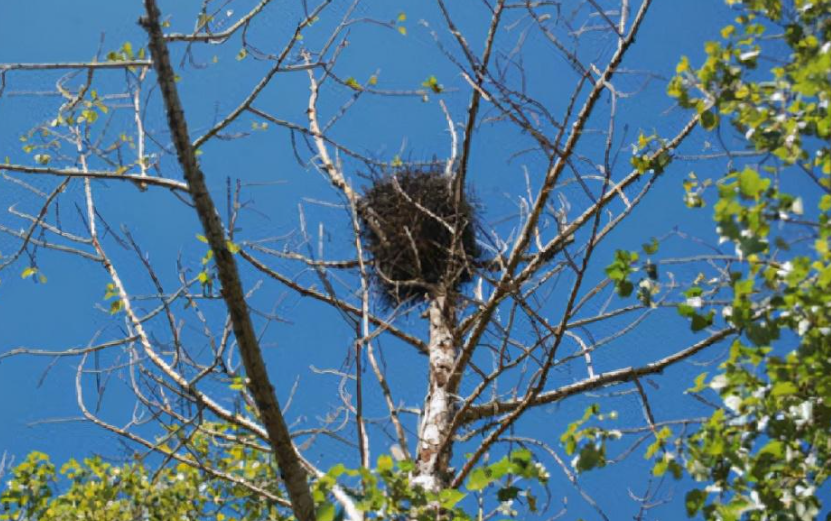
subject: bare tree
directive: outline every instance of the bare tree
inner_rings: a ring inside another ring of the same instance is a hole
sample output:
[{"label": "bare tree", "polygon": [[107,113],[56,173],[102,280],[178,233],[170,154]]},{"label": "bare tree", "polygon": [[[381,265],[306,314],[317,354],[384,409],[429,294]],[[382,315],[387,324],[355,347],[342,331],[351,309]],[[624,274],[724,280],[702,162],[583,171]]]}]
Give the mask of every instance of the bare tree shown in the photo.
[{"label": "bare tree", "polygon": [[[735,259],[661,223],[643,236],[687,244],[696,254],[653,263],[628,257],[619,260],[623,278],[601,270],[614,260],[597,250],[647,197],[673,156],[698,125],[698,115],[680,123],[668,139],[642,137],[632,156],[628,146],[638,140],[620,114],[659,76],[638,70],[628,57],[650,16],[651,0],[519,1],[499,0],[461,7],[437,0],[429,5],[436,19],[415,21],[364,8],[361,1],[297,3],[286,10],[270,0],[261,0],[239,15],[227,10],[234,2],[204,1],[192,32],[174,32],[155,0],[144,0],[145,47],[126,46],[89,62],[0,64],[0,103],[15,103],[14,83],[30,74],[64,70],[55,87],[54,115],[25,136],[30,157],[1,166],[6,190],[17,190],[27,204],[8,208],[0,232],[16,240],[0,259],[0,271],[23,270],[24,277],[39,277],[38,259],[45,255],[72,255],[106,270],[108,311],[121,326],[95,331],[88,346],[56,349],[17,347],[0,354],[77,358],[77,402],[85,418],[139,445],[290,508],[301,521],[316,518],[310,483],[326,472],[306,453],[322,436],[350,451],[337,460],[370,468],[371,455],[390,451],[414,463],[413,482],[432,492],[458,487],[490,456],[521,445],[555,465],[588,505],[608,520],[601,503],[586,490],[556,440],[574,418],[551,415],[546,407],[576,396],[627,396],[643,406],[617,434],[632,440],[619,461],[668,424],[695,424],[695,417],[657,417],[651,404],[649,379],[723,342],[736,331],[706,327],[698,337],[668,334],[666,347],[649,352],[639,349],[638,335],[655,318],[689,301],[681,292],[705,278],[709,288],[695,305],[714,300],[730,281],[729,266]],[[354,332],[349,351],[337,360],[319,360],[316,379],[337,378],[338,404],[324,417],[289,409],[295,393],[278,399],[264,356],[263,336],[282,319],[255,297],[269,287],[338,313],[343,330]],[[276,140],[290,139],[295,157],[274,158],[279,165],[294,162],[323,175],[330,189],[325,202],[308,196],[280,217],[296,222],[288,236],[252,234],[244,223],[260,218],[248,195],[261,188],[241,174],[220,189],[199,155],[213,146],[233,147],[268,127]],[[99,209],[103,183],[135,185],[140,199],[165,189],[198,218],[208,251],[200,264],[185,259],[151,259],[131,232],[132,222],[113,223]],[[434,75],[413,88],[386,88],[380,71],[361,81],[347,73],[353,42],[369,32],[375,42],[409,33],[454,67],[460,81],[446,87]],[[436,132],[444,132],[450,152],[424,159],[377,152],[397,148],[380,134],[371,144],[352,137],[351,117],[368,104],[389,106],[426,100]],[[238,61],[255,61],[262,75],[206,128],[190,121],[189,112],[212,107],[213,101],[187,98],[178,80],[211,65],[209,57],[217,47],[237,52]],[[192,437],[199,433],[273,454],[286,496],[192,456]],[[133,418],[124,425],[101,414],[83,381],[119,374],[135,396]],[[504,219],[470,194],[480,185],[478,152],[498,147],[506,174],[501,188],[512,208]],[[271,110],[278,84],[300,81],[309,89],[290,117]],[[372,188],[382,186],[414,223],[399,225],[373,207]],[[398,385],[404,368],[393,360],[402,350],[428,383],[416,397]],[[663,499],[651,481],[644,491],[630,490],[643,516]],[[364,518],[352,494],[336,486],[332,492],[350,520]],[[403,182],[406,176],[427,180],[443,211]],[[558,72],[557,82],[572,86],[569,99],[552,101],[549,68]],[[265,38],[256,25],[277,19],[295,21]],[[522,424],[532,418],[551,418],[547,436]],[[151,295],[138,294],[130,286],[139,276],[153,284]],[[440,257],[439,270],[427,275],[425,251]],[[389,270],[397,262],[410,262],[409,279]],[[350,238],[326,251],[326,233]],[[624,275],[636,270],[645,275],[635,289]],[[55,178],[47,191],[32,179]],[[378,252],[386,247],[400,257],[390,261]],[[445,100],[464,98],[459,111]],[[91,356],[105,365],[88,369]],[[307,212],[321,219],[316,231]]]}]

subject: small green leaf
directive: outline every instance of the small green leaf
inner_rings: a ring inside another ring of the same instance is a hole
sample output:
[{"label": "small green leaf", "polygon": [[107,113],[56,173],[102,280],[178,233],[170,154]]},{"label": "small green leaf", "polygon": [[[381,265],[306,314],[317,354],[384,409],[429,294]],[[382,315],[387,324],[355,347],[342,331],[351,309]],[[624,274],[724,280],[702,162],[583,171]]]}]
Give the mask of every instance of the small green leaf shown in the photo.
[{"label": "small green leaf", "polygon": [[492,478],[486,468],[480,467],[472,471],[468,479],[467,486],[468,490],[475,491],[483,490],[485,488],[492,482]]},{"label": "small green leaf", "polygon": [[110,306],[109,311],[111,315],[115,315],[116,314],[122,310],[124,305],[121,299],[118,299],[113,301]]},{"label": "small green leaf", "polygon": [[694,381],[695,385],[691,388],[686,391],[696,393],[700,392],[706,388],[707,384],[705,382],[709,372],[704,372],[697,376]]},{"label": "small green leaf", "polygon": [[336,512],[335,505],[329,502],[326,502],[317,507],[316,518],[317,521],[334,521]]},{"label": "small green leaf", "polygon": [[774,385],[771,391],[771,396],[778,397],[792,395],[797,393],[799,389],[793,382],[785,381],[783,382],[779,382]]},{"label": "small green leaf", "polygon": [[379,472],[388,472],[392,471],[394,466],[393,459],[388,455],[380,455],[377,459],[377,468]]},{"label": "small green leaf", "polygon": [[707,497],[707,493],[698,489],[693,489],[686,494],[685,499],[685,504],[688,517],[694,517],[704,505]]},{"label": "small green leaf", "polygon": [[435,93],[441,93],[444,89],[442,85],[440,85],[435,75],[430,75],[422,84],[423,87],[431,89]]},{"label": "small green leaf", "polygon": [[770,184],[770,180],[761,177],[756,170],[748,167],[738,174],[739,184],[739,189],[742,196],[748,199],[758,199],[762,192],[766,190]]},{"label": "small green leaf", "polygon": [[518,487],[513,486],[509,486],[498,490],[497,495],[498,500],[501,502],[512,500],[517,498],[520,491]]},{"label": "small green leaf", "polygon": [[649,243],[642,244],[642,249],[646,254],[651,255],[655,254],[658,250],[659,246],[658,240],[654,237],[652,237]]},{"label": "small green leaf", "polygon": [[363,90],[363,88],[357,80],[353,77],[348,77],[344,82],[346,85],[354,90],[359,91]]},{"label": "small green leaf", "polygon": [[458,490],[452,489],[442,490],[439,494],[439,501],[442,507],[446,509],[450,509],[454,508],[456,504],[464,498],[466,494]]}]

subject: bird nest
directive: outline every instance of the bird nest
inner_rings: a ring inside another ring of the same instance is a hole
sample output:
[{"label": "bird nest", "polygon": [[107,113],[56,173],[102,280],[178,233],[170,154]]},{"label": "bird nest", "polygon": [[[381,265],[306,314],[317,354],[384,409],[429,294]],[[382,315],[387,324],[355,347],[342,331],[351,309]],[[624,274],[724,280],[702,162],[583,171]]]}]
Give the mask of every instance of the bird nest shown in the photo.
[{"label": "bird nest", "polygon": [[464,193],[457,204],[451,181],[439,167],[416,168],[406,166],[376,177],[360,199],[359,209],[364,247],[373,259],[373,277],[383,300],[388,306],[394,306],[420,303],[424,297],[457,292],[461,284],[471,280],[474,265],[481,253],[476,243],[475,230],[475,210]]}]

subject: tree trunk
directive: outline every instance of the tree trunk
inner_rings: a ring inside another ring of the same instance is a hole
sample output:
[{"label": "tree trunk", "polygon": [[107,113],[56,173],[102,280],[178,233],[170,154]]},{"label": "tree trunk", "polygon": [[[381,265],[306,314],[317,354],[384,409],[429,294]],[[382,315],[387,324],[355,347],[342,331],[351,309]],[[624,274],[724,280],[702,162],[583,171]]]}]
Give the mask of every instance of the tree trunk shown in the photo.
[{"label": "tree trunk", "polygon": [[440,453],[440,445],[448,434],[456,403],[456,397],[447,390],[457,353],[457,348],[453,334],[455,315],[452,300],[444,295],[432,298],[428,309],[429,325],[429,390],[427,395],[420,427],[416,475],[414,482],[429,491],[437,492],[449,484],[451,452],[449,448]]}]

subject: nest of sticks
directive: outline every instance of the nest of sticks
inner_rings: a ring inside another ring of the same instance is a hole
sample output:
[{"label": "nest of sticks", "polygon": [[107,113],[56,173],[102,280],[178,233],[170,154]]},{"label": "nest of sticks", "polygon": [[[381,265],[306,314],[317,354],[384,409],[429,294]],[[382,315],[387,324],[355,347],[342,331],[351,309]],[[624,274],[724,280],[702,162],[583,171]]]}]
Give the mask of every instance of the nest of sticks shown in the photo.
[{"label": "nest of sticks", "polygon": [[361,198],[358,211],[361,222],[363,244],[373,261],[373,277],[383,302],[390,307],[419,303],[439,293],[450,294],[457,292],[462,284],[471,280],[474,266],[482,254],[476,242],[475,229],[476,220],[475,209],[464,193],[457,203],[451,180],[439,166],[421,167],[404,166],[376,176]]}]

